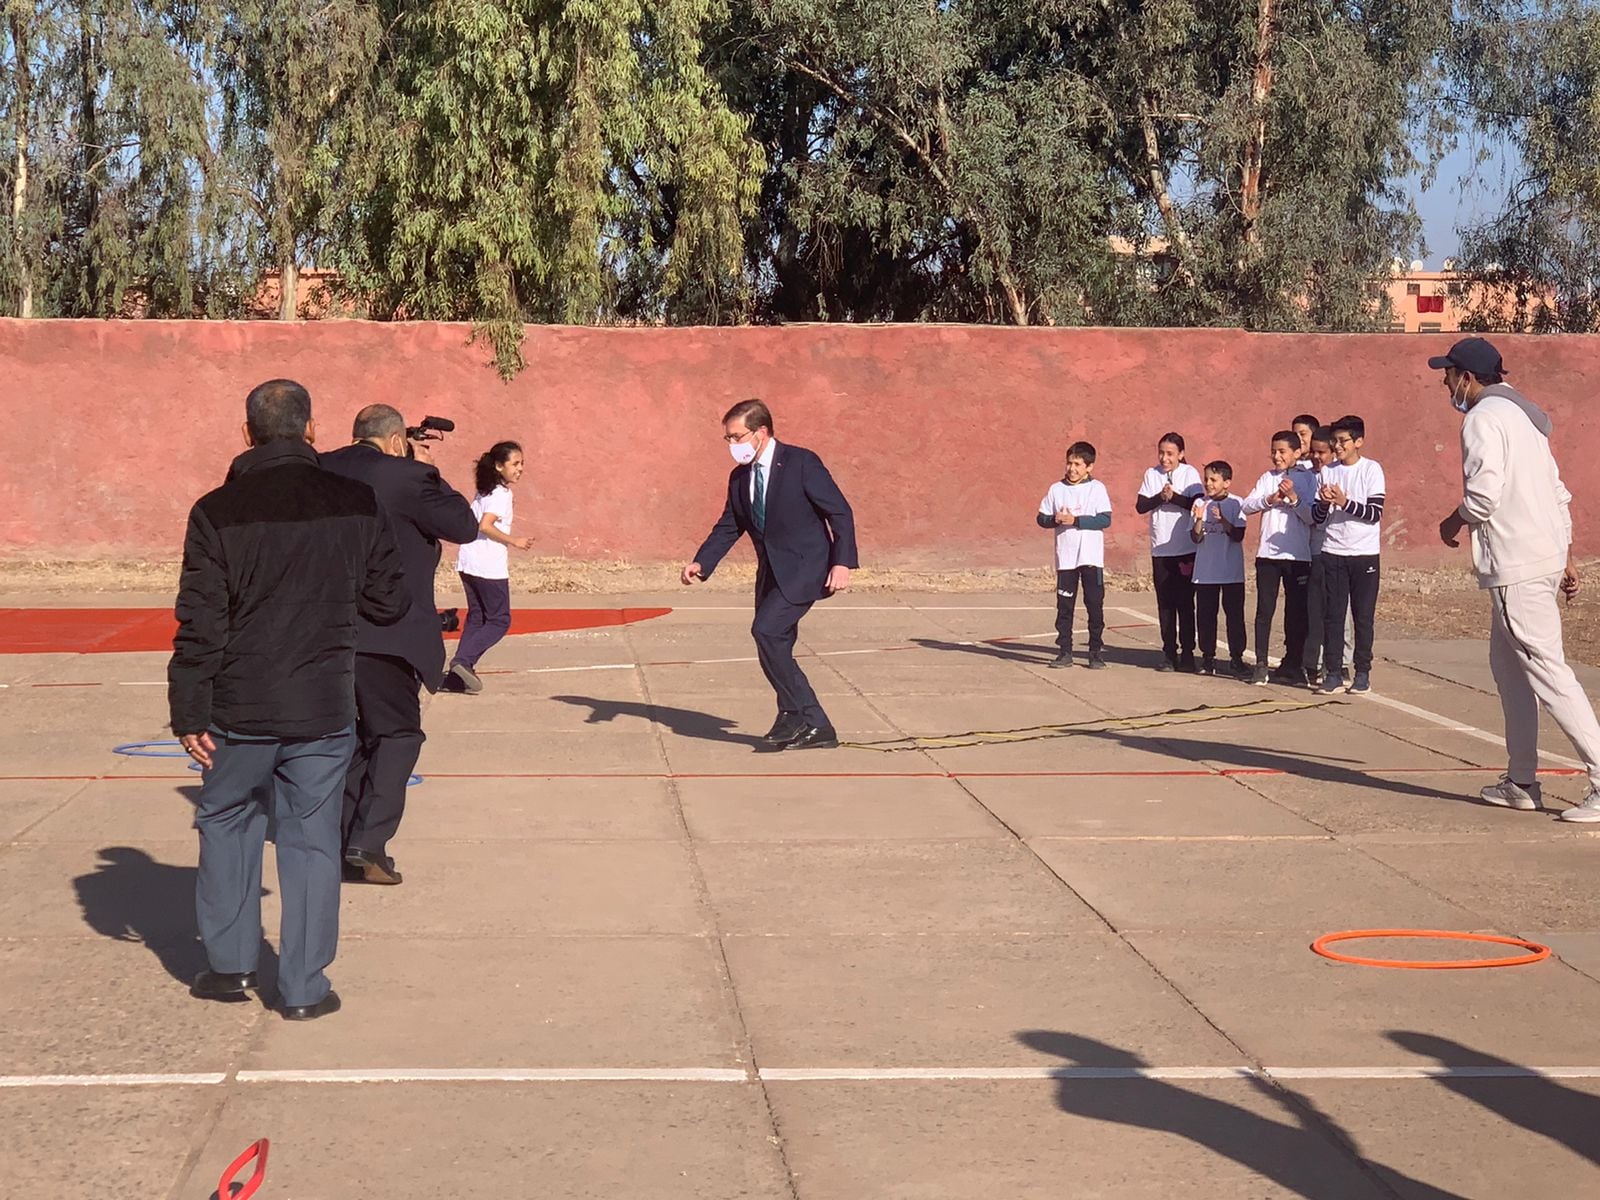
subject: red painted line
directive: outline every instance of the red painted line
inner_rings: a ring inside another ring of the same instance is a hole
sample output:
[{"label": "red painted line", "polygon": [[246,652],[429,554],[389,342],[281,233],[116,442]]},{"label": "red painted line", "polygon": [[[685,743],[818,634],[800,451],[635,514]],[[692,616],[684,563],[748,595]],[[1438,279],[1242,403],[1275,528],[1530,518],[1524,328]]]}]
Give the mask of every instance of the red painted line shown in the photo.
[{"label": "red painted line", "polygon": [[[47,653],[110,653],[171,650],[176,624],[172,609],[54,608],[0,608],[0,654]],[[667,615],[671,608],[513,609],[511,635],[627,625]]]}]

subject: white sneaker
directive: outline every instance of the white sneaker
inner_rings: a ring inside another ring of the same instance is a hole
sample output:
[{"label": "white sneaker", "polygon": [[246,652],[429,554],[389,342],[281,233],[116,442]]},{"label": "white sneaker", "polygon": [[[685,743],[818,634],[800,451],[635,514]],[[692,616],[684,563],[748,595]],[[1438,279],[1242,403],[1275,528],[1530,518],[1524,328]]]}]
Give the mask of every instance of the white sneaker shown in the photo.
[{"label": "white sneaker", "polygon": [[1600,822],[1600,787],[1591,786],[1583,800],[1579,804],[1560,813],[1560,820],[1582,823]]},{"label": "white sneaker", "polygon": [[1517,784],[1506,774],[1495,784],[1484,787],[1480,792],[1480,798],[1487,804],[1525,811],[1532,811],[1542,807],[1541,785],[1536,781],[1525,786]]}]

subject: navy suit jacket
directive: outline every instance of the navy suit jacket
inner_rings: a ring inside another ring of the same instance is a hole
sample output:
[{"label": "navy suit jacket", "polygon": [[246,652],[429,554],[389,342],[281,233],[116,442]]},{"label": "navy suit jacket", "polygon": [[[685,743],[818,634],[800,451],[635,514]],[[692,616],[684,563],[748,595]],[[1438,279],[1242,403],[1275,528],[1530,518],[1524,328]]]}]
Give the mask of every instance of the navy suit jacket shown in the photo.
[{"label": "navy suit jacket", "polygon": [[750,498],[752,465],[737,465],[730,474],[725,510],[694,558],[707,579],[743,533],[751,535],[760,566],[790,603],[805,604],[827,597],[826,576],[835,564],[854,569],[858,564],[852,509],[817,454],[810,450],[778,441],[765,493],[765,528],[756,529]]},{"label": "navy suit jacket", "polygon": [[440,559],[440,540],[461,544],[473,542],[478,534],[478,522],[468,501],[444,482],[435,467],[412,459],[387,455],[367,443],[357,443],[320,456],[323,469],[370,485],[385,513],[403,561],[405,584],[412,601],[407,615],[393,625],[380,626],[361,619],[356,652],[397,657],[409,662],[430,692],[439,690],[445,655],[441,624],[434,598],[435,572]]}]

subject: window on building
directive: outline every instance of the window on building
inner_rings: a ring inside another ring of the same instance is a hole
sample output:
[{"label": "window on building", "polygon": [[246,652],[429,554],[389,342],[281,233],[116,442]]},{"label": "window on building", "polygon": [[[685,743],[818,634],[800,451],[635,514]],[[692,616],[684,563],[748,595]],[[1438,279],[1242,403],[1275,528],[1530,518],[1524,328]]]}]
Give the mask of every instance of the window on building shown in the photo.
[{"label": "window on building", "polygon": [[1442,332],[1442,325],[1438,322],[1424,322],[1419,325],[1419,333],[1437,333]]},{"label": "window on building", "polygon": [[1406,283],[1406,295],[1411,296],[1420,295],[1420,283]]}]

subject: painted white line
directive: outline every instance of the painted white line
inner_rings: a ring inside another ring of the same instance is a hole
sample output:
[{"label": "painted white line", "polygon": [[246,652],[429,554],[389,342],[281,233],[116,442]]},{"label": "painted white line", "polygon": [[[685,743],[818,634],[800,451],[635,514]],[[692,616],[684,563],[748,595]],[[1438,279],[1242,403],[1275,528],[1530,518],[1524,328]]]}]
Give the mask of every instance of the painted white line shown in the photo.
[{"label": "painted white line", "polygon": [[[1477,727],[1378,693],[1365,693],[1350,698],[1378,704],[1446,729],[1501,748],[1505,746],[1504,738]],[[1585,769],[1585,764],[1565,756],[1540,749],[1540,759],[1568,768]],[[1151,624],[1159,624],[1158,620],[1135,610],[1119,607],[1114,610]]]},{"label": "painted white line", "polygon": [[167,681],[119,681],[119,686],[136,686],[159,687],[167,686]]},{"label": "painted white line", "polygon": [[[1014,1067],[971,1067],[761,1068],[756,1074],[765,1082],[1037,1081],[1044,1080],[1091,1081],[1143,1080],[1186,1081],[1255,1079],[1353,1081],[1414,1081],[1468,1079],[1600,1079],[1600,1066],[1517,1066],[1384,1065],[1361,1067],[1311,1066],[1257,1068],[1246,1066],[1169,1066],[1105,1067],[1067,1065]],[[753,1075],[735,1068],[697,1068],[420,1068],[239,1071],[233,1078],[242,1083],[360,1084],[381,1083],[576,1083],[605,1082],[746,1083]],[[0,1088],[215,1086],[228,1082],[227,1073],[0,1076]]]},{"label": "painted white line", "polygon": [[0,1088],[127,1086],[189,1085],[215,1085],[223,1083],[228,1077],[222,1073],[200,1074],[43,1075],[19,1076],[0,1076]]},{"label": "painted white line", "polygon": [[1252,1077],[1256,1072],[1248,1067],[1115,1067],[1066,1066],[1062,1067],[957,1068],[761,1068],[760,1079],[771,1082],[810,1081],[867,1081],[964,1080],[991,1081],[1067,1079],[1104,1080],[1133,1079],[1232,1079]]},{"label": "painted white line", "polygon": [[633,670],[637,664],[631,663],[617,663],[615,664],[602,664],[524,669],[523,673],[535,674],[588,671]]},{"label": "painted white line", "polygon": [[1600,1078],[1600,1067],[1453,1066],[1395,1066],[1355,1068],[1320,1067],[1270,1067],[1262,1069],[1264,1074],[1279,1079],[1349,1080],[1472,1079],[1518,1079],[1522,1078],[1587,1079]]},{"label": "painted white line", "polygon": [[[687,666],[745,664],[758,662],[756,655],[675,661],[657,663],[647,662],[537,668],[524,669],[521,673],[531,674],[611,670],[631,670],[638,666]],[[907,651],[916,648],[913,643],[899,645],[825,651],[796,655],[800,658],[819,658]],[[1000,638],[962,641],[949,644],[965,647],[1000,644],[1008,642],[1047,639],[1059,636],[1054,631],[1027,635],[1012,635]]]},{"label": "painted white line", "polygon": [[751,1078],[745,1071],[722,1068],[481,1068],[396,1068],[391,1069],[340,1070],[276,1070],[238,1071],[236,1078],[243,1083],[307,1083],[330,1084],[393,1082],[691,1082],[742,1083]]},{"label": "painted white line", "polygon": [[[1449,730],[1505,749],[1504,738],[1490,733],[1477,727],[1465,724],[1407,703],[1375,693],[1368,693],[1354,698],[1382,705]],[[1585,769],[1583,763],[1562,755],[1540,749],[1540,759],[1569,768]]]}]

